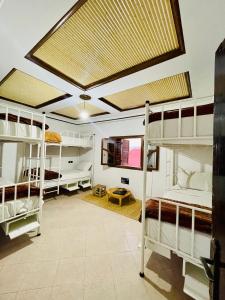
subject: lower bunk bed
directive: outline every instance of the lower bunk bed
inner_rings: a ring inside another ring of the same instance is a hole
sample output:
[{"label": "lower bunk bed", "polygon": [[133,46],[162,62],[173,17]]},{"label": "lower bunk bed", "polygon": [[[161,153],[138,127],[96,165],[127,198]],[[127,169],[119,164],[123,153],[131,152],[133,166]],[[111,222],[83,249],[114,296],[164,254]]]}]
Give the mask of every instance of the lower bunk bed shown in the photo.
[{"label": "lower bunk bed", "polygon": [[38,231],[40,227],[39,216],[42,205],[40,198],[40,191],[39,187],[35,186],[35,182],[29,182],[13,184],[1,178],[0,181],[0,224],[6,235],[7,235],[12,239],[17,237],[25,233],[36,230]]},{"label": "lower bunk bed", "polygon": [[[76,169],[72,169],[66,170],[60,169],[60,173],[52,170],[45,170],[44,177],[44,184],[43,186],[44,194],[52,193],[53,191],[57,192],[59,191],[58,186],[68,191],[73,191],[77,190],[81,188],[87,188],[92,186],[92,163],[88,161],[82,161],[76,165]],[[28,179],[30,175],[31,180],[39,180],[40,174],[40,169],[32,168],[29,174],[29,170],[25,170],[23,176]]]},{"label": "lower bunk bed", "polygon": [[[171,251],[183,259],[183,275],[185,279],[184,284],[184,292],[199,300],[205,300],[209,299],[208,290],[208,281],[205,276],[200,261],[201,257],[210,257],[211,230],[212,222],[212,193],[207,191],[202,191],[191,189],[184,189],[176,185],[164,193],[163,197],[153,197],[146,201],[145,220],[145,243],[146,247],[170,259]],[[198,296],[196,297],[196,291],[198,291]]]}]

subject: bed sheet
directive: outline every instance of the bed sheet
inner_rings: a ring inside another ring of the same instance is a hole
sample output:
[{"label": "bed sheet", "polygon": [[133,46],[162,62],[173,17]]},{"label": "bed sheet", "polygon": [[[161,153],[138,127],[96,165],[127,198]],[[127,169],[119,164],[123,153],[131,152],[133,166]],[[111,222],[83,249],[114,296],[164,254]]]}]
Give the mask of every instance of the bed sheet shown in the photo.
[{"label": "bed sheet", "polygon": [[[41,137],[41,129],[35,126],[28,125],[14,122],[8,121],[8,132],[7,129],[7,122],[4,120],[0,120],[0,136],[3,135],[15,136],[23,138],[25,137],[28,138],[35,138],[40,139]],[[17,136],[16,134],[17,132]]]},{"label": "bed sheet", "polygon": [[178,185],[174,186],[169,190],[164,193],[163,198],[165,198],[178,201],[185,202],[188,204],[194,204],[203,206],[207,207],[212,208],[212,193],[207,191],[202,191],[191,189],[182,189]]},{"label": "bed sheet", "polygon": [[[203,115],[197,117],[197,136],[213,136],[213,115]],[[163,120],[165,121],[163,123],[164,125],[163,131],[164,135],[164,139],[169,138],[177,138],[178,134],[178,118],[174,119]],[[182,118],[181,125],[181,137],[189,137],[193,136],[193,123],[194,125],[193,117],[184,117],[186,118]],[[153,139],[156,138],[160,138],[161,136],[161,120],[159,121],[155,121],[149,124],[149,138]],[[207,126],[204,125],[207,124]]]},{"label": "bed sheet", "polygon": [[[14,216],[14,214],[17,215],[28,212],[39,207],[39,197],[35,196],[30,197],[30,200],[27,199],[29,198],[21,198],[15,201],[13,200],[5,202],[4,207],[4,219],[6,219]],[[0,221],[4,221],[2,219],[3,206],[1,203],[0,208]]]}]

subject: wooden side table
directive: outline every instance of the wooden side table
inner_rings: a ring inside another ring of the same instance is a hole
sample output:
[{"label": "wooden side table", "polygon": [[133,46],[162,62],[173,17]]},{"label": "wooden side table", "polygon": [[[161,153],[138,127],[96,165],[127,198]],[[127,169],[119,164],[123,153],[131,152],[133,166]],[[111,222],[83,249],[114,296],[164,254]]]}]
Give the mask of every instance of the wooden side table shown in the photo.
[{"label": "wooden side table", "polygon": [[93,188],[93,195],[95,196],[102,197],[106,195],[106,186],[104,185],[99,184],[97,185]]},{"label": "wooden side table", "polygon": [[110,198],[118,199],[119,201],[119,205],[122,206],[122,201],[127,198],[130,200],[132,194],[131,193],[128,189],[127,192],[127,193],[123,195],[116,194],[112,193],[118,189],[119,188],[111,188],[107,190],[107,195],[108,201],[109,203]]}]

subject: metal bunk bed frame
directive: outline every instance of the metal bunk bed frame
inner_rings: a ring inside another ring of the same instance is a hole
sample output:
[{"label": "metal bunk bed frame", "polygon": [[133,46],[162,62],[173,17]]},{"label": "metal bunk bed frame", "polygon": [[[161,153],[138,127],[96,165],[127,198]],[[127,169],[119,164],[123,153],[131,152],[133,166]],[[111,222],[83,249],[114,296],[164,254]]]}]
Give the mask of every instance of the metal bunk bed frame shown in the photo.
[{"label": "metal bunk bed frame", "polygon": [[[20,143],[25,143],[29,144],[29,159],[28,180],[24,182],[16,183],[5,184],[1,186],[2,192],[2,197],[1,201],[2,209],[1,222],[2,227],[7,235],[10,235],[11,238],[15,238],[27,232],[37,230],[37,235],[41,235],[41,228],[40,228],[42,213],[44,174],[44,142],[46,121],[45,120],[45,114],[41,114],[18,108],[12,107],[1,103],[0,107],[5,111],[5,117],[4,124],[7,125],[3,129],[3,134],[0,134],[0,142],[3,143],[11,142]],[[17,192],[18,186],[23,184],[28,184],[28,200],[30,200],[30,188],[33,184],[39,187],[40,191],[38,205],[38,207],[27,211],[22,213],[16,214],[15,209],[15,205],[17,200]],[[14,207],[14,215],[11,217],[5,217],[5,191],[7,187],[14,187],[14,197],[13,201]],[[39,149],[39,153],[37,159],[37,163],[40,167],[40,175],[38,180],[37,176],[34,180],[31,180],[32,175],[31,172],[31,165],[32,147],[36,144],[40,146]],[[18,128],[21,125],[20,120],[23,114],[30,116],[31,121],[29,125],[29,134],[26,136],[20,135]],[[34,137],[32,129],[35,117],[41,118],[42,126],[40,137]],[[13,124],[15,125],[15,134],[11,134],[9,131],[9,111],[12,111],[16,113],[17,119]],[[10,233],[11,227],[15,228],[15,224],[19,224],[20,221],[28,220],[30,217],[30,224],[24,225]]]},{"label": "metal bunk bed frame", "polygon": [[[182,144],[207,145],[212,145],[213,140],[211,135],[202,137],[197,135],[197,107],[196,102],[194,102],[193,131],[193,135],[190,137],[181,137],[182,116],[181,112],[183,107],[180,103],[179,107],[178,128],[177,137],[169,139],[164,137],[164,106],[162,106],[161,112],[160,131],[161,135],[160,138],[149,138],[149,113],[151,113],[150,106],[150,102],[146,100],[145,109],[145,122],[143,164],[143,180],[142,203],[142,217],[141,246],[141,254],[140,277],[144,277],[145,263],[145,251],[146,243],[149,242],[159,246],[170,252],[171,251],[175,253],[183,259],[183,268],[182,275],[185,276],[188,264],[194,265],[203,269],[200,258],[196,258],[194,254],[195,240],[195,216],[196,212],[210,213],[209,211],[204,209],[195,207],[188,205],[173,202],[169,200],[159,199],[153,199],[158,201],[159,205],[159,210],[157,230],[157,238],[155,239],[149,237],[146,233],[146,227],[145,208],[147,197],[146,189],[147,187],[147,153],[149,144],[164,144],[168,146],[167,143],[174,147],[175,144],[182,145]],[[161,241],[161,211],[162,203],[168,203],[176,206],[175,241],[175,247],[169,246]],[[191,210],[191,234],[190,253],[185,253],[179,249],[179,212],[180,208],[187,208]],[[184,286],[184,291],[195,298],[195,295],[189,288]],[[207,299],[205,298],[196,298],[197,299]]]}]

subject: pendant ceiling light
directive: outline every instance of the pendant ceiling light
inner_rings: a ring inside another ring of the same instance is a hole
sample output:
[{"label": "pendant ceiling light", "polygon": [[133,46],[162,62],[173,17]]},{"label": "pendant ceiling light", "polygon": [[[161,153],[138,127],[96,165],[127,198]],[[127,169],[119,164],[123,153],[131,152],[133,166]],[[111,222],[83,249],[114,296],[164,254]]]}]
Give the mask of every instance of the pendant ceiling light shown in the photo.
[{"label": "pendant ceiling light", "polygon": [[82,94],[78,97],[83,100],[83,110],[80,111],[80,119],[84,120],[89,118],[89,113],[86,111],[85,106],[85,102],[91,100],[91,96],[90,96],[86,94]]}]

